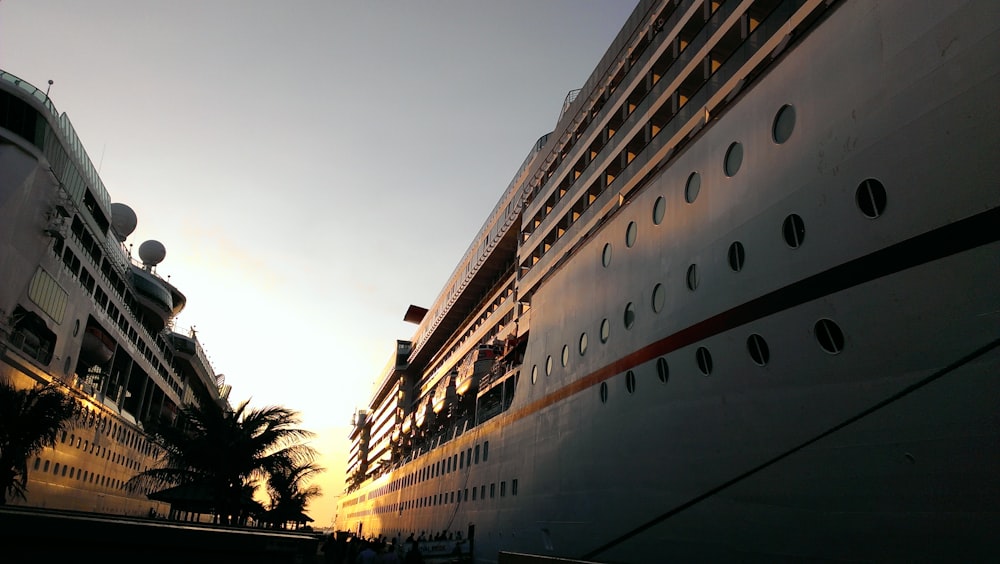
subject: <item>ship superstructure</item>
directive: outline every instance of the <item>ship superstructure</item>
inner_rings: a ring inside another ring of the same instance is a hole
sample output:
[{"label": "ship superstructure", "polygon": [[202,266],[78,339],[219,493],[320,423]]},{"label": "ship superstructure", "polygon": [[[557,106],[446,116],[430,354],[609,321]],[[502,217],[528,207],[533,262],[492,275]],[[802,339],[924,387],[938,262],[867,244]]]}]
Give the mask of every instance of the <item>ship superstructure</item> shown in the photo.
[{"label": "ship superstructure", "polygon": [[215,372],[193,329],[185,331],[175,327],[174,318],[186,306],[186,296],[156,271],[167,250],[155,239],[139,244],[137,261],[126,242],[138,222],[132,208],[112,200],[67,115],[58,113],[47,93],[9,73],[0,71],[0,336],[1,376],[17,388],[53,383],[77,400],[80,412],[56,443],[29,462],[28,499],[10,501],[34,506],[146,516],[150,510],[165,513],[169,508],[124,485],[128,479],[153,465],[159,452],[145,432],[151,422],[173,421],[180,405],[198,402],[226,402],[229,390],[222,375]]},{"label": "ship superstructure", "polygon": [[556,128],[536,142],[431,308],[411,307],[405,318],[418,325],[412,338],[398,341],[369,405],[356,415],[347,489],[338,512],[338,527],[366,536],[448,533],[472,538],[476,562],[492,562],[503,551],[618,562],[679,559],[797,559],[898,560],[996,555],[1000,414],[1000,262],[1000,189],[1000,105],[1000,6],[987,2],[780,1],[642,0],[584,86],[568,96]]}]

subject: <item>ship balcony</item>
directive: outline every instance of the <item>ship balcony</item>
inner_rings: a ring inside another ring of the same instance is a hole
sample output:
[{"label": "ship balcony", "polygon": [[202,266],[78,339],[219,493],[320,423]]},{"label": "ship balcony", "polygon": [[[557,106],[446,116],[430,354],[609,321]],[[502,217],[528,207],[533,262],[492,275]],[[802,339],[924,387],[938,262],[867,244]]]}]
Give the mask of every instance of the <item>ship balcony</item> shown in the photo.
[{"label": "ship balcony", "polygon": [[168,285],[158,277],[152,273],[135,266],[132,266],[132,276],[136,299],[146,314],[148,318],[157,322],[157,330],[162,329],[173,315],[174,305],[172,294]]},{"label": "ship balcony", "polygon": [[174,350],[174,356],[178,369],[185,374],[194,374],[196,378],[206,389],[211,390],[218,386],[214,372],[199,345],[196,338],[178,333],[171,333],[169,338]]}]

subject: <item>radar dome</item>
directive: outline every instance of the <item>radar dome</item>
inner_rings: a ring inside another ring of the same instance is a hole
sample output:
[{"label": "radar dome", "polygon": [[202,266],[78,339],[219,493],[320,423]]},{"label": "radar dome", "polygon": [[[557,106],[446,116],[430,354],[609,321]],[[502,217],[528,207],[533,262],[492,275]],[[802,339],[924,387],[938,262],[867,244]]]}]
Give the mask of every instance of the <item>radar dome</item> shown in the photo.
[{"label": "radar dome", "polygon": [[111,206],[112,224],[119,237],[120,241],[124,241],[134,230],[137,224],[137,218],[135,213],[128,205],[121,203],[113,203]]},{"label": "radar dome", "polygon": [[139,256],[145,266],[154,266],[160,263],[165,258],[166,252],[164,245],[158,241],[154,240],[147,240],[140,245],[139,250]]}]

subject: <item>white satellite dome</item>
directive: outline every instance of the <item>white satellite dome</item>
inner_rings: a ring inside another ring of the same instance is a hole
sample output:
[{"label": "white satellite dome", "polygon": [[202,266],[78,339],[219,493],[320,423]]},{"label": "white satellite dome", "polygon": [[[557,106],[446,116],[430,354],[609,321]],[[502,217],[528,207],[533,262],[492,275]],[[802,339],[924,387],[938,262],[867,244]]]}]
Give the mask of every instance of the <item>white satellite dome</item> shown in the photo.
[{"label": "white satellite dome", "polygon": [[154,266],[158,264],[165,258],[166,252],[164,245],[158,241],[154,240],[147,240],[140,245],[139,250],[139,256],[145,266]]},{"label": "white satellite dome", "polygon": [[119,235],[120,241],[124,241],[134,230],[137,224],[137,218],[135,213],[128,205],[121,203],[113,203],[111,206],[112,226]]}]

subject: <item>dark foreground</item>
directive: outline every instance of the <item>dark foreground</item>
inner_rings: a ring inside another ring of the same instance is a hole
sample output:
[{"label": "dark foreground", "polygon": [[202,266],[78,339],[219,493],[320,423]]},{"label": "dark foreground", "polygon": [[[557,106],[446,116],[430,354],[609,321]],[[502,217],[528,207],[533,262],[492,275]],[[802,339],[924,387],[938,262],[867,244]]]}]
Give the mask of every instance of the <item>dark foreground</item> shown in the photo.
[{"label": "dark foreground", "polygon": [[9,562],[32,561],[40,562],[109,561],[136,562],[144,564],[246,564],[251,563],[274,564],[315,564],[320,540],[315,534],[220,526],[19,507],[0,507],[0,544],[3,548],[3,560]]}]

